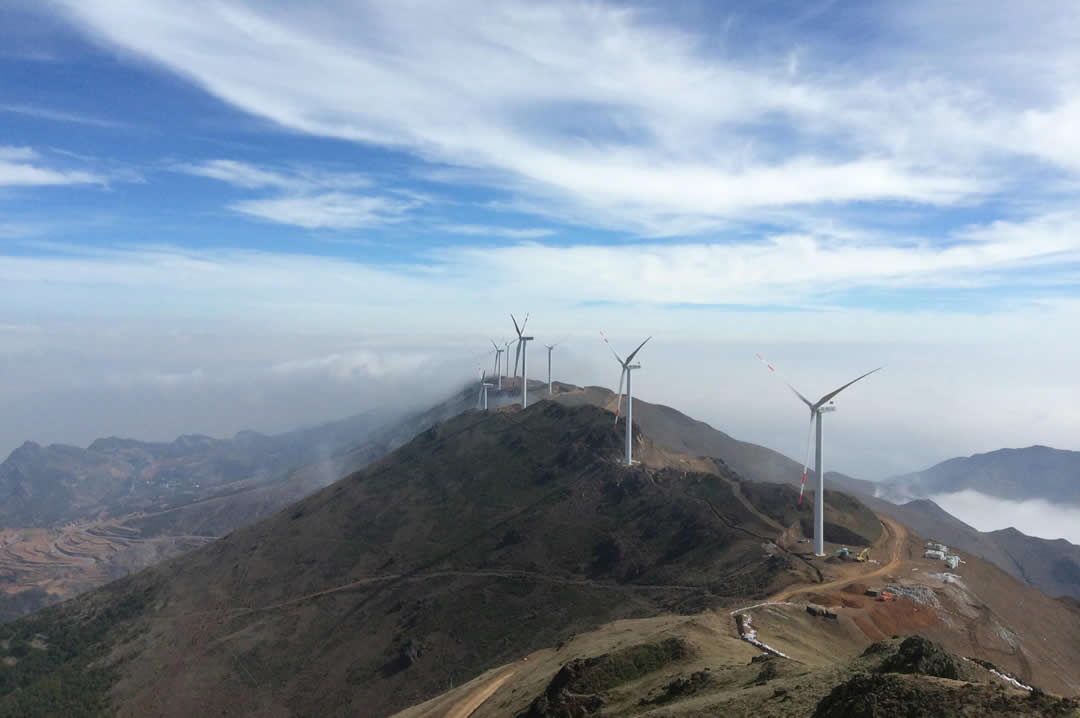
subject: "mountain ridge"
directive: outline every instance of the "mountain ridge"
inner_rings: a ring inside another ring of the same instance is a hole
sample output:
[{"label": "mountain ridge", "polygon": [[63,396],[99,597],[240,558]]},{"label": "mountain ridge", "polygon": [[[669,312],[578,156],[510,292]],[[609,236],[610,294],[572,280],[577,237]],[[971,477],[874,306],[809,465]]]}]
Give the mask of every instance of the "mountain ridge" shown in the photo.
[{"label": "mountain ridge", "polygon": [[1066,450],[1038,444],[1022,448],[1004,448],[963,457],[953,457],[925,469],[889,478],[879,483],[880,495],[896,502],[971,489],[990,496],[1013,501],[1037,499],[1080,506],[1080,451]]}]

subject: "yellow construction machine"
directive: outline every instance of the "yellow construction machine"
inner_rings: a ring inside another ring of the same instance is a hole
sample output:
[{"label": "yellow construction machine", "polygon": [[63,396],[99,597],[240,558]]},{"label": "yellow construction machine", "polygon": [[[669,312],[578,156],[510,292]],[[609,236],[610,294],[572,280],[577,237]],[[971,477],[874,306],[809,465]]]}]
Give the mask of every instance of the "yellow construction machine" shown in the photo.
[{"label": "yellow construction machine", "polygon": [[856,561],[861,562],[865,562],[869,558],[870,552],[870,548],[868,547],[862,550],[855,558]]}]

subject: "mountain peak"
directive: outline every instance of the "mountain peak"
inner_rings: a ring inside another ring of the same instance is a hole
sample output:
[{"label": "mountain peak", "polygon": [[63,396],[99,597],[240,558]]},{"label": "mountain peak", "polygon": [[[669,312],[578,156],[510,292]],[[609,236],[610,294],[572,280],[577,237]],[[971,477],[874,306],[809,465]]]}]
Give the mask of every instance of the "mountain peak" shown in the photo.
[{"label": "mountain peak", "polygon": [[5,463],[10,462],[16,462],[30,460],[40,455],[44,449],[41,445],[33,441],[26,441],[11,453]]},{"label": "mountain peak", "polygon": [[90,444],[87,448],[88,451],[102,453],[106,453],[144,446],[144,442],[134,439],[112,436],[97,439]]}]

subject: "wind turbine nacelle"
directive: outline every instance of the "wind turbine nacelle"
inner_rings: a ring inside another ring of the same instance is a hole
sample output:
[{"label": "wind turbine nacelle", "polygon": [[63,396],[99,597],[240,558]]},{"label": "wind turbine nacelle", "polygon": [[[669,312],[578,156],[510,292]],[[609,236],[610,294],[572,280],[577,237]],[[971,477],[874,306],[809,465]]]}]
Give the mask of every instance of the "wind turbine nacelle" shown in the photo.
[{"label": "wind turbine nacelle", "polygon": [[630,370],[642,368],[640,364],[634,364],[632,365],[628,365],[627,364],[626,369]]},{"label": "wind turbine nacelle", "polygon": [[834,401],[830,401],[829,403],[818,409],[819,413],[825,413],[837,411],[837,407]]}]

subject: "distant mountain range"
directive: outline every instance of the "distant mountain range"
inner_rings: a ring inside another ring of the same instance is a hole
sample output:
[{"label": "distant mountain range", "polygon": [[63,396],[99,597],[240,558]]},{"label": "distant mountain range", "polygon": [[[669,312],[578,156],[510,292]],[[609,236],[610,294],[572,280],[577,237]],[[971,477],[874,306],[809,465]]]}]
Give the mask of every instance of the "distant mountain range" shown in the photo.
[{"label": "distant mountain range", "polygon": [[246,430],[229,439],[216,439],[201,435],[184,435],[171,442],[147,442],[115,437],[99,439],[86,448],[57,444],[45,446],[29,441],[13,451],[0,466],[0,529],[11,527],[44,527],[75,520],[108,518],[135,512],[153,512],[193,503],[219,493],[224,487],[242,482],[247,486],[261,485],[285,476],[291,469],[333,456],[346,445],[361,440],[396,416],[388,412],[374,411],[346,419],[272,436]]},{"label": "distant mountain range", "polygon": [[888,479],[878,485],[880,497],[896,503],[971,489],[990,496],[1013,501],[1041,499],[1054,503],[1072,504],[1080,508],[1080,452],[1056,449],[1044,446],[1032,446],[1019,449],[1006,449],[970,456],[950,459],[924,470]]}]

